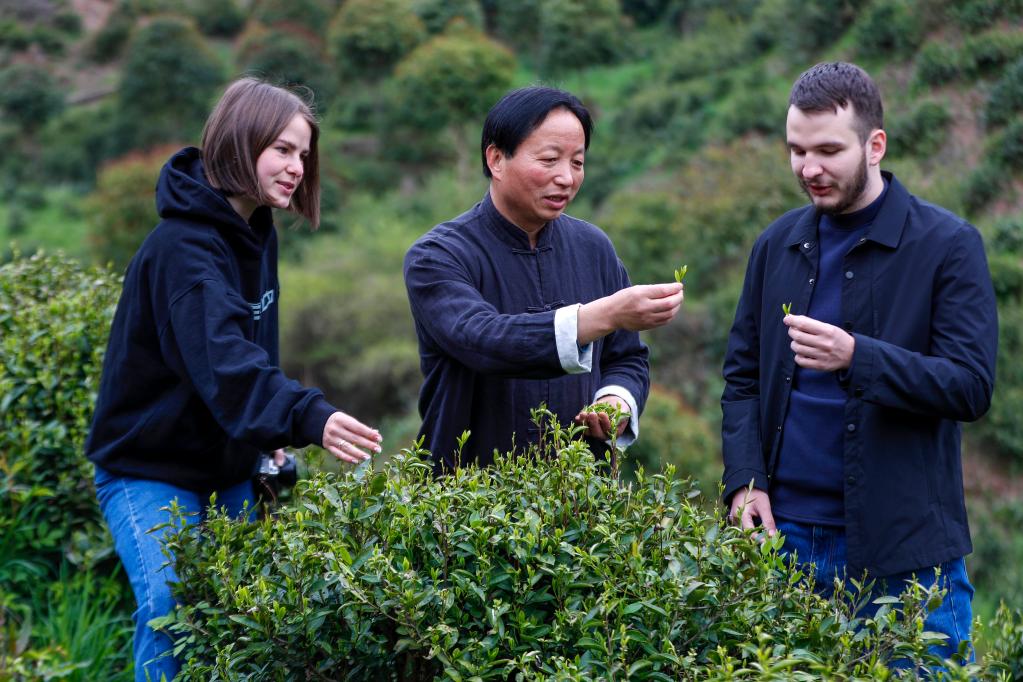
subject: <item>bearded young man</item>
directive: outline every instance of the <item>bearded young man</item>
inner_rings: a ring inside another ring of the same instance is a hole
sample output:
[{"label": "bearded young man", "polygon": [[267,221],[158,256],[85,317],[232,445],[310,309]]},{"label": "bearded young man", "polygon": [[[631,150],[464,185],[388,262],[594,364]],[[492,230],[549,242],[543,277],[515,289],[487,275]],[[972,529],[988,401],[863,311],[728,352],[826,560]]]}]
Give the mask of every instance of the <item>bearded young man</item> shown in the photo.
[{"label": "bearded young man", "polygon": [[[818,64],[801,75],[792,88],[786,126],[792,171],[812,203],[781,216],[757,240],[752,251],[724,362],[723,424],[724,500],[743,527],[784,533],[784,550],[815,569],[818,583],[826,591],[835,577],[874,577],[878,594],[898,594],[913,575],[925,585],[939,581],[947,592],[942,606],[930,613],[925,627],[949,637],[935,652],[948,656],[970,641],[972,587],[967,577],[964,558],[972,549],[965,507],[960,454],[960,422],[976,420],[988,410],[993,390],[997,341],[995,298],[979,231],[954,214],[911,195],[893,175],[880,169],[886,146],[881,97],[873,80],[858,66],[841,62]],[[781,312],[791,302],[791,315]]]},{"label": "bearded young man", "polygon": [[[423,421],[421,433],[440,473],[462,462],[491,463],[495,451],[504,452],[538,441],[539,430],[531,421],[531,409],[544,403],[565,425],[573,420],[586,426],[593,448],[611,436],[607,414],[582,410],[595,400],[620,407],[626,418],[619,422],[619,445],[628,445],[638,434],[638,419],[649,390],[648,351],[636,332],[668,323],[677,313],[684,297],[680,283],[631,286],[626,271],[606,235],[595,226],[563,213],[582,185],[592,126],[590,114],[574,95],[554,88],[530,87],[508,92],[488,113],[481,136],[482,170],[491,183],[481,202],[465,213],[430,230],[407,251],[404,274],[419,345],[424,382],[418,403]],[[471,436],[456,458],[459,436],[469,430]]]}]

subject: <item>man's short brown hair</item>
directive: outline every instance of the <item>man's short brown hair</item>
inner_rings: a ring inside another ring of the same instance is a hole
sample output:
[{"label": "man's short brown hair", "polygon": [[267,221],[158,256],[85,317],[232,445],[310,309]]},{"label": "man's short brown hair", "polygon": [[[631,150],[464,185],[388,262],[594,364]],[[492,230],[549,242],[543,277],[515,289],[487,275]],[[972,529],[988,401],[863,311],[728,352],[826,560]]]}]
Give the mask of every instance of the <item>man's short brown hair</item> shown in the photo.
[{"label": "man's short brown hair", "polygon": [[309,221],[315,230],[319,223],[320,195],[317,146],[319,127],[309,103],[295,92],[252,77],[246,77],[235,81],[227,89],[206,121],[201,140],[201,154],[206,174],[210,183],[230,196],[245,196],[253,198],[261,205],[270,205],[270,199],[261,189],[256,172],[256,163],[260,154],[272,145],[296,115],[301,115],[311,128],[310,148],[304,162],[303,177],[292,198],[291,208]]},{"label": "man's short brown hair", "polygon": [[839,108],[845,108],[852,104],[855,128],[861,142],[865,143],[873,130],[883,128],[883,107],[880,92],[872,78],[861,67],[845,62],[818,63],[799,76],[790,93],[789,104],[804,112],[837,112]]}]

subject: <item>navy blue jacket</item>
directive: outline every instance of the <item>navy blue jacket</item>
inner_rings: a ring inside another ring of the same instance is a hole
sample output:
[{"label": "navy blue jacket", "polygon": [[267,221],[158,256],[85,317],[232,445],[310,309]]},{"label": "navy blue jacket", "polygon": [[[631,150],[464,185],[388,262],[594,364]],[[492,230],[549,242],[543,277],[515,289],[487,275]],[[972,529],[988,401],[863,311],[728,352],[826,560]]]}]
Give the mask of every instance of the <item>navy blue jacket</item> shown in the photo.
[{"label": "navy blue jacket", "polygon": [[114,474],[165,481],[192,490],[233,485],[253,475],[260,451],[320,442],[327,418],[334,410],[317,390],[303,388],[278,370],[278,321],[277,238],[269,208],[257,208],[248,225],[230,205],[223,193],[209,186],[196,148],[188,148],[174,155],[163,168],[158,182],[156,202],[161,221],[145,240],[128,267],[110,335],[92,427],[85,447],[88,458]]},{"label": "navy blue jacket", "polygon": [[472,434],[462,453],[462,462],[491,463],[494,449],[504,452],[538,440],[538,430],[530,420],[530,410],[544,402],[567,426],[582,407],[593,401],[595,391],[611,383],[629,389],[642,411],[649,389],[648,351],[635,332],[619,331],[594,342],[592,372],[567,375],[561,366],[555,340],[554,311],[562,306],[589,302],[629,286],[628,277],[607,236],[592,224],[564,215],[547,224],[539,234],[536,249],[530,248],[527,234],[502,216],[494,206],[488,193],[474,208],[451,221],[436,226],[410,247],[405,259],[405,279],[418,338],[424,383],[420,393],[421,433],[439,468],[453,465],[457,438],[467,429]]},{"label": "navy blue jacket", "polygon": [[[948,211],[914,197],[890,174],[884,173],[891,186],[873,225],[843,260],[842,325],[856,340],[852,365],[839,376],[847,395],[843,444],[845,519],[850,570],[882,576],[927,567],[967,555],[972,549],[965,508],[961,466],[959,422],[976,420],[987,411],[992,397],[997,343],[997,316],[994,294],[980,235],[975,228]],[[780,305],[791,301],[794,315],[806,312],[817,273],[817,212],[810,205],[784,214],[759,237],[752,250],[724,364],[723,424],[724,498],[750,483],[769,491],[788,405],[795,362]]]}]

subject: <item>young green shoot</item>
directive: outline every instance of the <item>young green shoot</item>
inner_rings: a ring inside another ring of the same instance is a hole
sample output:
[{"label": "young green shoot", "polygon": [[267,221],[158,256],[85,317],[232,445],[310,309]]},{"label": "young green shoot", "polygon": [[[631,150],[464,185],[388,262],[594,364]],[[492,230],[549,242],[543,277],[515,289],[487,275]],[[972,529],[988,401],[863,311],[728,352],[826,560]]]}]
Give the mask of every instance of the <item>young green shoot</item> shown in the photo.
[{"label": "young green shoot", "polygon": [[682,267],[674,271],[675,281],[681,284],[686,276],[687,270],[687,265],[683,265]]},{"label": "young green shoot", "polygon": [[790,302],[788,303],[783,303],[782,306],[783,316],[787,316],[791,314],[791,309],[792,303]]}]

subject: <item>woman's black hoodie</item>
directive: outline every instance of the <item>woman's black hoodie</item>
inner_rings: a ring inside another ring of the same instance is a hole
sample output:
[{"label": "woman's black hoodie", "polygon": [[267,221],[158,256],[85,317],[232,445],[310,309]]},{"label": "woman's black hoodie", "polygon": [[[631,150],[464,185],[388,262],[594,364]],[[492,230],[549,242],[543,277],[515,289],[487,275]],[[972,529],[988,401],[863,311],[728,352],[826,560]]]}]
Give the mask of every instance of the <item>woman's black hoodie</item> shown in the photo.
[{"label": "woman's black hoodie", "polygon": [[223,193],[209,186],[196,148],[187,148],[174,155],[163,168],[157,185],[156,204],[161,220],[130,262],[110,334],[94,418],[86,447],[87,457],[113,474],[166,481],[192,490],[233,485],[254,474],[259,453],[290,445],[319,444],[327,418],[335,410],[318,390],[304,388],[286,377],[278,367],[278,322],[277,239],[269,207],[258,208],[247,223],[233,208]]}]

